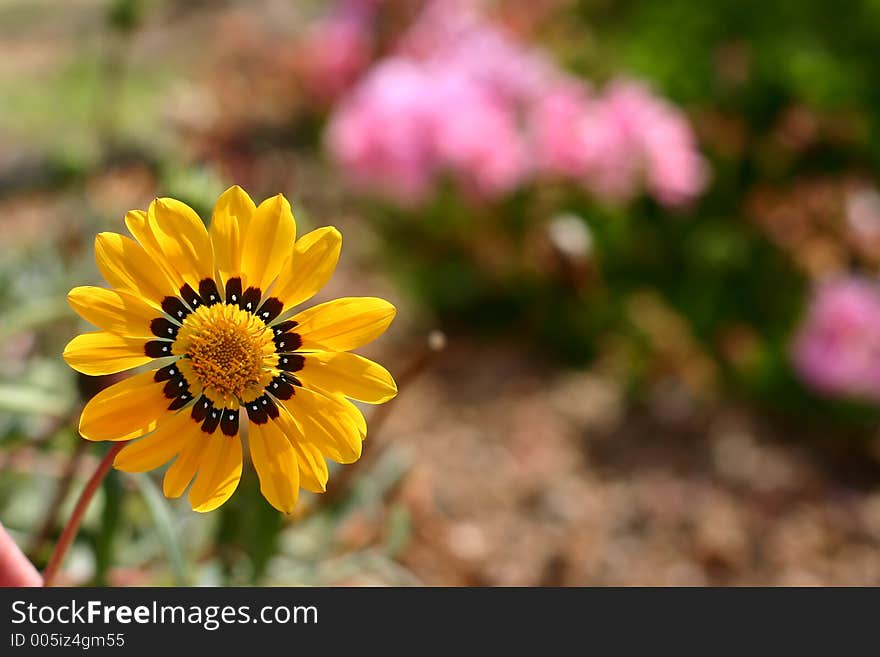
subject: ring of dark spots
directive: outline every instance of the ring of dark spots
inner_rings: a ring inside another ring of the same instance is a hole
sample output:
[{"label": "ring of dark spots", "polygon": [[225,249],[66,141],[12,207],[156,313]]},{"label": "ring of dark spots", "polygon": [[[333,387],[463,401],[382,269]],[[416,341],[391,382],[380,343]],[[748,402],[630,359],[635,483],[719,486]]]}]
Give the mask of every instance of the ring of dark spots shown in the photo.
[{"label": "ring of dark spots", "polygon": [[179,326],[176,324],[163,317],[159,317],[152,320],[150,324],[150,328],[153,335],[162,338],[172,339],[176,338]]},{"label": "ring of dark spots", "polygon": [[169,296],[164,298],[161,304],[163,311],[181,323],[190,312],[189,308],[177,297]]},{"label": "ring of dark spots", "polygon": [[190,307],[193,311],[204,302],[188,283],[185,283],[180,289],[180,296]]},{"label": "ring of dark spots", "polygon": [[303,342],[301,337],[299,334],[292,332],[285,332],[287,333],[276,334],[273,339],[275,343],[278,352],[291,352],[295,351],[301,347]]},{"label": "ring of dark spots", "polygon": [[278,399],[285,400],[290,399],[295,393],[293,385],[287,381],[281,376],[276,376],[265,389]]},{"label": "ring of dark spots", "polygon": [[242,282],[240,277],[234,277],[229,279],[226,284],[225,293],[226,291],[225,299],[227,304],[233,304],[238,305],[242,298]]},{"label": "ring of dark spots", "polygon": [[228,436],[233,436],[237,435],[239,427],[239,415],[238,411],[230,409],[225,409],[220,424],[222,433]]},{"label": "ring of dark spots", "polygon": [[206,306],[211,306],[221,301],[220,294],[216,282],[210,278],[206,278],[199,282],[199,296]]},{"label": "ring of dark spots", "polygon": [[213,434],[215,432],[221,421],[224,409],[211,408],[207,413],[201,427],[202,431],[209,434]]},{"label": "ring of dark spots", "polygon": [[244,405],[250,421],[256,424],[265,424],[269,418],[276,418],[280,415],[276,404],[265,394]]},{"label": "ring of dark spots", "polygon": [[144,344],[144,351],[145,355],[155,359],[172,355],[171,350],[171,342],[163,340],[151,340]]},{"label": "ring of dark spots", "polygon": [[173,399],[177,397],[179,393],[186,388],[186,384],[182,377],[174,377],[166,382],[163,391],[164,395],[169,399]]},{"label": "ring of dark spots", "polygon": [[193,407],[191,415],[192,419],[196,422],[202,422],[213,408],[213,403],[202,394]]},{"label": "ring of dark spots", "polygon": [[278,366],[277,364],[278,369],[290,372],[295,372],[304,368],[304,356],[297,354],[286,354],[279,357]]},{"label": "ring of dark spots", "polygon": [[267,324],[276,318],[280,314],[283,309],[283,303],[276,297],[270,297],[265,301],[257,312],[257,316]]},{"label": "ring of dark spots", "polygon": [[179,396],[172,401],[167,408],[170,410],[176,410],[181,408],[185,406],[192,398],[192,397],[188,392],[184,392]]},{"label": "ring of dark spots", "polygon": [[165,381],[163,388],[163,393],[165,397],[171,401],[168,410],[177,410],[187,404],[192,398],[188,383],[175,364],[159,369],[154,375],[154,380],[158,382]]},{"label": "ring of dark spots", "polygon": [[254,287],[250,287],[243,293],[239,307],[243,310],[254,313],[259,305],[262,294],[260,289]]},{"label": "ring of dark spots", "polygon": [[154,376],[154,381],[159,382],[166,381],[180,374],[178,366],[173,363],[173,364],[166,366],[155,371]]},{"label": "ring of dark spots", "polygon": [[282,322],[273,327],[273,332],[276,337],[284,333],[297,326],[298,322],[291,320],[286,321]]}]

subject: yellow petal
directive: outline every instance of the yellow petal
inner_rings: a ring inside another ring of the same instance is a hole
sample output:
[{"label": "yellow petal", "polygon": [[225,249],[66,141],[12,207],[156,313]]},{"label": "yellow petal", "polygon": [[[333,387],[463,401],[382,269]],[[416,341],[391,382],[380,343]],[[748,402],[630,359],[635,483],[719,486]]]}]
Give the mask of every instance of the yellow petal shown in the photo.
[{"label": "yellow petal", "polygon": [[304,355],[304,367],[295,374],[304,384],[332,394],[339,394],[362,402],[375,404],[382,403],[394,397],[397,393],[397,387],[390,373],[377,363],[357,355],[346,352],[317,352]]},{"label": "yellow petal", "polygon": [[173,284],[175,290],[179,290],[185,282],[181,276],[171,265],[163,255],[161,246],[150,225],[148,212],[140,210],[131,210],[125,216],[126,226],[137,241],[151,257],[156,268],[162,271]]},{"label": "yellow petal", "polygon": [[95,242],[95,252],[98,269],[111,286],[130,293],[157,308],[161,307],[162,300],[167,296],[178,294],[178,289],[156,265],[155,259],[148,254],[140,245],[125,236],[114,233],[106,232],[97,235]]},{"label": "yellow petal", "polygon": [[300,485],[307,490],[317,493],[325,492],[329,474],[326,460],[318,447],[303,441],[290,441],[296,453],[299,470]]},{"label": "yellow petal", "polygon": [[291,317],[298,325],[294,330],[302,337],[303,343],[300,350],[335,351],[347,351],[361,346],[375,339],[387,329],[396,314],[396,310],[393,305],[382,299],[371,297],[345,297],[314,306]]},{"label": "yellow petal", "polygon": [[207,447],[209,435],[202,431],[199,424],[192,422],[190,427],[180,438],[187,444],[166,472],[163,482],[163,493],[170,498],[177,498],[183,493],[194,477],[201,463],[202,457]]},{"label": "yellow petal", "polygon": [[192,420],[189,409],[185,409],[165,419],[152,434],[128,444],[116,456],[113,464],[115,468],[128,472],[145,472],[160,467],[181,452],[187,445],[185,438],[187,431],[199,425]]},{"label": "yellow petal", "polygon": [[226,190],[219,198],[214,208],[209,232],[213,246],[216,264],[224,286],[228,279],[241,274],[241,255],[243,248],[243,239],[252,216],[256,209],[255,204],[243,189],[236,185]]},{"label": "yellow petal", "polygon": [[69,342],[63,352],[64,359],[74,369],[85,374],[95,376],[117,373],[143,365],[154,360],[145,354],[144,347],[147,340],[142,338],[127,338],[102,331],[80,334]]},{"label": "yellow petal", "polygon": [[237,435],[230,437],[217,431],[207,438],[207,444],[201,458],[198,474],[189,494],[189,500],[194,511],[201,512],[211,511],[222,505],[233,493],[239,482],[242,469],[242,456],[241,441]]},{"label": "yellow petal", "polygon": [[341,249],[342,237],[338,230],[332,227],[323,227],[307,233],[295,243],[293,252],[279,274],[278,280],[270,295],[282,301],[285,311],[310,299],[327,283],[336,267]]},{"label": "yellow petal", "polygon": [[80,418],[79,431],[84,438],[95,441],[117,441],[133,439],[153,431],[160,423],[172,417],[172,412],[166,410],[171,401],[165,397],[163,390],[164,384],[154,382],[154,372],[147,372],[134,376],[109,387],[100,392],[85,405]]},{"label": "yellow petal", "polygon": [[[289,399],[282,402],[284,410],[277,419],[287,435],[301,434],[306,442],[318,447],[324,455],[340,463],[352,463],[360,457],[362,449],[362,433],[351,415],[350,410],[338,400],[320,394],[305,388],[297,387],[294,395]],[[286,426],[292,423],[295,427]]]},{"label": "yellow petal", "polygon": [[292,251],[296,235],[296,226],[289,202],[280,194],[262,202],[256,209],[248,226],[244,241],[241,265],[247,280],[247,285],[255,287],[265,292],[270,283],[275,279]]},{"label": "yellow petal", "polygon": [[67,299],[71,306],[82,318],[111,333],[127,337],[153,337],[150,325],[152,320],[162,315],[154,307],[129,293],[89,286],[82,286],[72,289],[68,294]]},{"label": "yellow petal", "polygon": [[334,395],[333,397],[337,400],[348,415],[351,421],[357,429],[362,440],[366,439],[367,429],[366,422],[362,412],[356,405],[340,395]]},{"label": "yellow petal", "polygon": [[276,424],[293,448],[296,453],[299,470],[300,486],[312,492],[319,493],[325,492],[329,474],[328,467],[324,455],[316,445],[307,442],[301,431],[282,409],[282,416],[275,420]]},{"label": "yellow petal", "polygon": [[252,460],[260,481],[261,492],[273,507],[285,513],[291,513],[297,503],[299,487],[299,469],[295,450],[282,431],[272,420],[263,424],[251,423],[248,438]]},{"label": "yellow petal", "polygon": [[[161,198],[152,201],[147,214],[148,226],[162,259],[167,262],[170,268],[195,290],[198,290],[200,281],[214,277],[214,257],[210,238],[203,223],[194,210],[182,202],[168,198]],[[143,244],[148,251],[155,247]]]}]

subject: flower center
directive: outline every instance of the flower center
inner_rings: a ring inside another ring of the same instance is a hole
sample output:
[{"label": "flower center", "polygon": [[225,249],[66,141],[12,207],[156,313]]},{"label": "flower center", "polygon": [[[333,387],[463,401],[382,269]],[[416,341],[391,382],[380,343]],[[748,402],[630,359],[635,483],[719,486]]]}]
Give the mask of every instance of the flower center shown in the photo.
[{"label": "flower center", "polygon": [[272,372],[278,363],[272,332],[262,320],[236,306],[221,303],[209,306],[200,306],[185,318],[172,348],[172,354],[183,357],[179,362],[180,368],[190,381],[197,381],[204,389],[203,393],[216,405],[232,408],[255,399],[272,379]]}]

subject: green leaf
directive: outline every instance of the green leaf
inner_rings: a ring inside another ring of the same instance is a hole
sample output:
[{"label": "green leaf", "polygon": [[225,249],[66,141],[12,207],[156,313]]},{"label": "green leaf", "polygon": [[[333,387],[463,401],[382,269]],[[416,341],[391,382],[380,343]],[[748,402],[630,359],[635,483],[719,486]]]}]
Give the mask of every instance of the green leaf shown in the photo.
[{"label": "green leaf", "polygon": [[179,533],[175,530],[172,515],[166,500],[153,481],[148,475],[141,473],[131,475],[147,505],[155,523],[159,538],[165,548],[174,577],[176,586],[188,586],[187,575],[187,569],[182,551],[177,538]]}]

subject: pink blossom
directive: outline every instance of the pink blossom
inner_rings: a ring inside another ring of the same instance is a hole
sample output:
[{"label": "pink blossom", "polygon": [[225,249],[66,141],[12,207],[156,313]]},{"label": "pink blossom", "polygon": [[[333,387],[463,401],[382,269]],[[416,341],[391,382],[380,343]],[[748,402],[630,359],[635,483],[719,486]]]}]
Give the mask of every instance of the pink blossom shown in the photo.
[{"label": "pink blossom", "polygon": [[449,175],[466,194],[485,199],[499,198],[545,174],[579,183],[603,200],[627,201],[645,187],[661,204],[682,205],[694,199],[706,183],[706,169],[687,120],[681,112],[637,82],[615,82],[603,94],[592,94],[587,85],[556,68],[543,51],[525,46],[481,16],[474,2],[463,0],[432,1],[401,39],[395,55],[377,64],[337,108],[330,122],[328,142],[332,154],[355,183],[402,201],[417,202],[429,195],[441,175]]},{"label": "pink blossom", "polygon": [[599,196],[624,201],[634,195],[642,181],[659,202],[672,206],[685,204],[697,196],[707,181],[705,165],[697,149],[695,137],[683,114],[668,102],[652,94],[647,87],[638,82],[613,82],[587,112],[581,136],[584,156],[589,162],[585,184]]},{"label": "pink blossom", "polygon": [[581,182],[599,198],[612,201],[625,201],[634,196],[637,190],[643,164],[641,144],[637,137],[637,124],[630,115],[629,108],[621,105],[614,96],[597,97],[587,109],[577,136],[586,166]]},{"label": "pink blossom", "polygon": [[454,71],[481,85],[488,91],[509,102],[519,103],[533,101],[556,79],[558,72],[547,56],[540,50],[523,47],[508,34],[485,19],[478,9],[480,3],[469,0],[436,0],[430,2],[400,40],[398,52],[433,67]]},{"label": "pink blossom", "polygon": [[858,278],[847,278],[828,282],[818,288],[812,300],[806,317],[793,343],[793,357],[796,370],[806,383],[827,394],[848,396],[880,401],[880,285]]},{"label": "pink blossom", "polygon": [[[451,173],[467,191],[480,198],[495,198],[511,191],[525,178],[528,165],[526,148],[518,129],[515,115],[508,106],[479,85],[458,76],[432,79],[433,91],[436,95],[433,134],[425,136],[432,141],[440,168]],[[452,108],[463,108],[459,112]]]},{"label": "pink blossom", "polygon": [[528,120],[531,127],[533,154],[536,168],[554,175],[579,179],[585,175],[590,157],[584,141],[586,127],[585,122],[591,102],[585,85],[577,80],[566,79],[548,89],[546,93],[533,104]]},{"label": "pink blossom", "polygon": [[373,46],[371,29],[360,21],[331,18],[316,23],[309,29],[299,50],[301,76],[307,91],[320,103],[326,103],[334,100],[350,87],[370,64]]},{"label": "pink blossom", "polygon": [[323,104],[335,101],[367,70],[374,56],[374,22],[381,0],[342,0],[327,15],[312,24],[307,30],[297,52],[299,73],[307,92],[319,103]]},{"label": "pink blossom", "polygon": [[428,191],[436,170],[435,154],[431,138],[435,110],[431,96],[425,92],[432,86],[420,67],[405,59],[391,58],[377,65],[335,112],[328,127],[327,140],[329,149],[355,184],[366,189],[374,188],[379,192],[402,202],[412,203],[421,200]]}]

